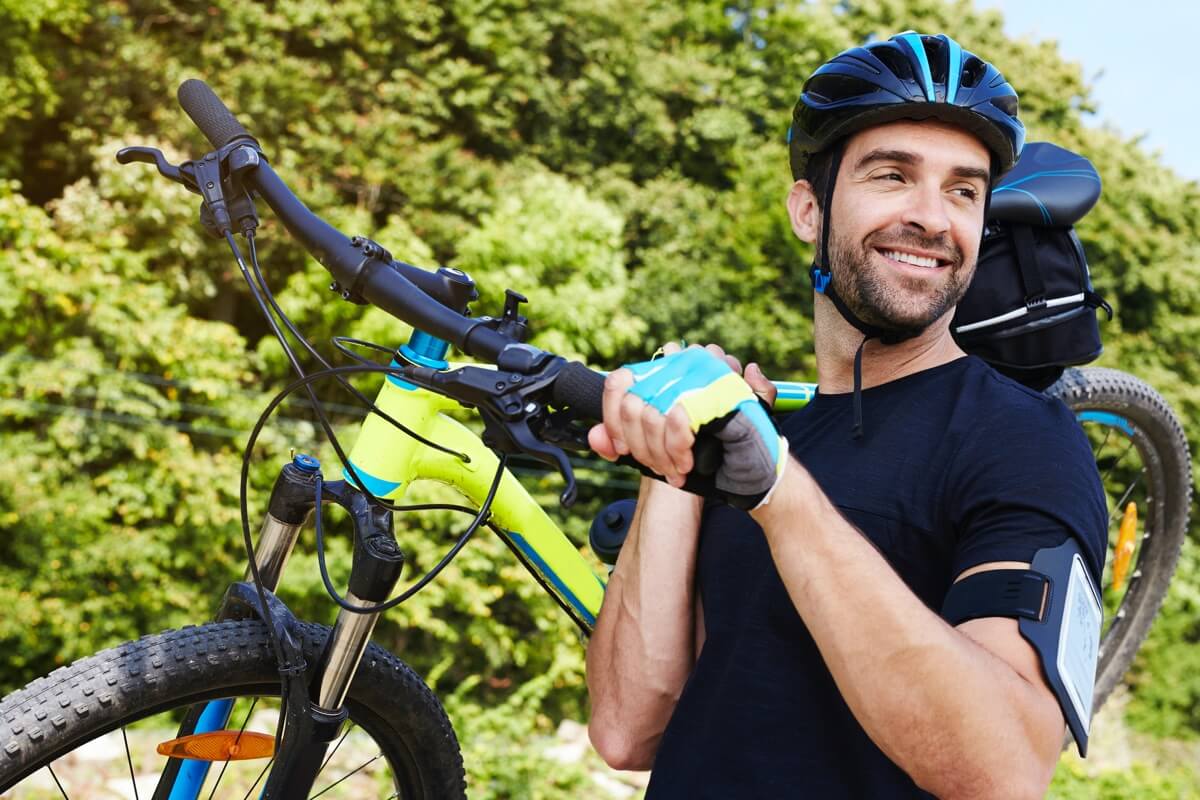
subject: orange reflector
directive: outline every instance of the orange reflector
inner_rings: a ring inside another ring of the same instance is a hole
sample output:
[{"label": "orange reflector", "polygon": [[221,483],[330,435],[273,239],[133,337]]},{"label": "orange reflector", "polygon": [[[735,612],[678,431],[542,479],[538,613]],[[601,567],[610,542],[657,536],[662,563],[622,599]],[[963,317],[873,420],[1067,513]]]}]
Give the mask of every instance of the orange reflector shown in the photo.
[{"label": "orange reflector", "polygon": [[187,736],[161,743],[157,747],[157,752],[161,755],[179,758],[213,761],[223,761],[242,760],[271,757],[274,752],[274,736],[261,733],[224,730]]},{"label": "orange reflector", "polygon": [[1136,545],[1135,540],[1138,519],[1137,508],[1135,502],[1129,502],[1125,509],[1119,531],[1119,535],[1115,548],[1113,570],[1113,589],[1119,591],[1123,589],[1131,559]]}]

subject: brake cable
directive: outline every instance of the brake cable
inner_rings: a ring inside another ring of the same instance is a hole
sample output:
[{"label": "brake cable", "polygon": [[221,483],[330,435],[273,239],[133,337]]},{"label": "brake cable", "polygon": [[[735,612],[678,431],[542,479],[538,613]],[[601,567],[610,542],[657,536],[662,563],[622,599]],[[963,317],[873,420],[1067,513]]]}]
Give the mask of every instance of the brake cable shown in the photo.
[{"label": "brake cable", "polygon": [[[305,338],[278,304],[269,288],[261,271],[257,256],[256,237],[252,231],[246,234],[248,240],[252,267],[259,288],[272,308],[297,342],[325,368],[331,367],[316,348]],[[343,378],[338,377],[338,383],[366,407],[369,412],[374,413],[402,432],[424,445],[447,454],[456,456],[465,462],[469,462],[469,457],[430,440],[410,429],[378,407],[372,400]],[[335,339],[335,348],[362,363],[367,363],[347,349],[338,346]],[[390,350],[368,342],[361,343],[378,348],[390,354]],[[362,340],[347,339],[357,343]]]},{"label": "brake cable", "polygon": [[328,595],[341,608],[349,612],[360,614],[382,613],[403,603],[431,582],[453,560],[483,523],[490,521],[490,510],[504,473],[507,455],[501,454],[497,468],[487,495],[471,523],[443,558],[419,580],[400,594],[381,604],[369,607],[353,605],[337,592],[331,581],[326,564],[322,518],[322,505],[323,481],[318,474],[315,491],[316,499],[315,518],[316,550],[320,574]]}]

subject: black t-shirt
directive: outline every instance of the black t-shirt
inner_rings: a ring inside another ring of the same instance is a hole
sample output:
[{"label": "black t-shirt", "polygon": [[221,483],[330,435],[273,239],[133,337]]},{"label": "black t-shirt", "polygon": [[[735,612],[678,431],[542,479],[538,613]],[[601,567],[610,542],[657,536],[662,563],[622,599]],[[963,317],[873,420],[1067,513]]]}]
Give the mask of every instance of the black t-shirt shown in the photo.
[{"label": "black t-shirt", "polygon": [[[874,543],[912,591],[936,614],[954,578],[969,567],[992,561],[1031,561],[1036,551],[1075,535],[1098,581],[1106,551],[1107,507],[1087,439],[1064,404],[1006,379],[972,356],[862,391],[864,436],[852,439],[852,395],[817,395],[808,406],[784,419],[781,428],[796,456],[844,516]],[[660,743],[647,796],[651,800],[714,798],[929,798],[868,737],[847,707],[776,571],[761,530],[746,513],[716,505],[706,512],[701,527],[697,573],[707,640]]]}]

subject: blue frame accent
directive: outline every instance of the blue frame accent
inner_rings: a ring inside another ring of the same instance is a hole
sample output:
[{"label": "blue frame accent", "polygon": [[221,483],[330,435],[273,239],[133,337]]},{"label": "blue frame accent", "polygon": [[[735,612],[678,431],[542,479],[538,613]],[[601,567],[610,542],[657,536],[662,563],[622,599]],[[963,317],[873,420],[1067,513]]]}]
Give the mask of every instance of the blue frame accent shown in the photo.
[{"label": "blue frame accent", "polygon": [[[181,765],[174,782],[168,800],[196,800],[213,762],[186,758]],[[234,699],[224,699],[207,703],[197,723],[194,733],[198,734],[222,730],[226,726],[234,703]]]},{"label": "blue frame accent", "polygon": [[512,531],[506,531],[507,535],[521,551],[537,568],[538,572],[550,582],[558,592],[590,626],[594,627],[595,618],[552,570],[549,566],[518,532]]},{"label": "blue frame accent", "polygon": [[1098,411],[1086,411],[1081,411],[1076,414],[1077,418],[1080,422],[1094,422],[1119,428],[1129,436],[1133,436],[1135,432],[1133,425],[1125,418],[1112,412]]},{"label": "blue frame accent", "polygon": [[[365,485],[359,488],[365,488],[373,495],[377,497],[383,497],[398,488],[402,483],[387,481],[372,475],[351,461],[350,463],[356,473]],[[347,469],[343,468],[342,473],[344,479],[352,485],[360,485],[352,477]]]},{"label": "blue frame accent", "polygon": [[778,391],[777,398],[798,399],[796,400],[810,401],[815,395],[817,388],[817,384],[805,382],[776,381],[775,385]]}]

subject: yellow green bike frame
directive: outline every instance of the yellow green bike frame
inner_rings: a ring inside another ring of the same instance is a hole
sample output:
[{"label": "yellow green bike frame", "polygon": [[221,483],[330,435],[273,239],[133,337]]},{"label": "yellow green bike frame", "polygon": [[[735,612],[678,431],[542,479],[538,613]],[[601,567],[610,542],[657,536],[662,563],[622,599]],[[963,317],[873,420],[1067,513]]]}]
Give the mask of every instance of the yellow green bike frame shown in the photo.
[{"label": "yellow green bike frame", "polygon": [[[344,478],[378,497],[394,501],[401,499],[412,484],[421,480],[437,481],[456,489],[476,509],[485,501],[499,465],[498,458],[474,432],[444,412],[458,407],[458,403],[389,374],[375,401],[378,408],[423,437],[455,452],[447,453],[425,446],[373,412],[365,419],[349,458],[361,484],[344,470]],[[504,472],[491,507],[491,519],[503,540],[540,584],[548,590],[587,634],[593,629],[607,583],[511,473]],[[399,353],[413,364],[449,370],[441,343],[419,333]],[[815,384],[780,382],[776,411],[790,411],[805,405],[815,392]]]}]

